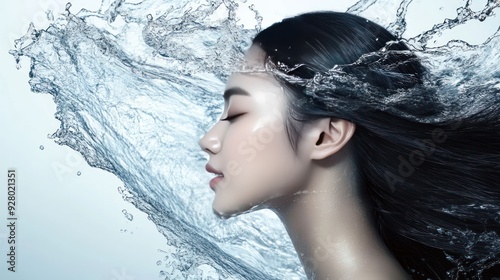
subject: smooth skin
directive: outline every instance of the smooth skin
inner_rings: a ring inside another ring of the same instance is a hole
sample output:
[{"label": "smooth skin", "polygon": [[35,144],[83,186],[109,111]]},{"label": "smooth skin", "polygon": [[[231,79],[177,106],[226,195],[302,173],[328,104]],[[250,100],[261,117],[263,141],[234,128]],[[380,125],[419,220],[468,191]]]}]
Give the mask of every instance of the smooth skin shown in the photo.
[{"label": "smooth skin", "polygon": [[265,53],[258,45],[252,45],[245,54],[246,67],[258,70],[254,72],[236,72],[231,75],[226,85],[226,91],[239,93],[231,96],[225,104],[223,116],[204,136],[199,143],[202,149],[210,155],[209,165],[223,173],[224,177],[216,186],[213,210],[217,215],[226,218],[258,209],[268,208],[278,215],[287,230],[309,279],[411,279],[383,243],[376,231],[372,218],[359,192],[358,179],[349,141],[356,130],[355,124],[342,119],[332,118],[322,118],[302,126],[296,154],[292,149],[283,124],[286,102],[284,90],[273,76],[264,70]]}]

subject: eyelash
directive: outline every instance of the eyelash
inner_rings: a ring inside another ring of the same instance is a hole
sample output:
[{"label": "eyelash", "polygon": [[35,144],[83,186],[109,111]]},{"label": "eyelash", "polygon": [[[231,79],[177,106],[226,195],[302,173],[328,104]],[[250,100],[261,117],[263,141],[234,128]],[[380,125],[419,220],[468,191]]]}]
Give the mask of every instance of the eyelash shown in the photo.
[{"label": "eyelash", "polygon": [[239,116],[243,115],[245,113],[239,113],[241,114],[232,115],[234,116],[229,116],[223,119],[220,120],[222,121],[230,121],[234,119]]}]

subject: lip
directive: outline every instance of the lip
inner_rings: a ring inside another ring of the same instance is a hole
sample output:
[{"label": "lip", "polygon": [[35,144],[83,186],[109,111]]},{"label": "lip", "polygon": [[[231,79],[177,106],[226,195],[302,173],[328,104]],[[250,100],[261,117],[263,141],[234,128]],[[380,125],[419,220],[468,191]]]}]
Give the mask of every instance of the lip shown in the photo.
[{"label": "lip", "polygon": [[206,167],[205,166],[207,172],[212,173],[217,175],[217,176],[211,179],[209,183],[211,189],[215,191],[216,185],[219,182],[223,179],[224,179],[224,176],[222,172],[214,168],[209,164],[207,164]]},{"label": "lip", "polygon": [[211,179],[209,183],[211,189],[215,191],[216,186],[220,181],[224,179],[224,176],[220,175],[218,176],[217,176]]},{"label": "lip", "polygon": [[217,175],[222,175],[223,177],[223,173],[220,171],[214,168],[209,164],[205,164],[207,165],[205,167],[207,172],[216,174]]}]

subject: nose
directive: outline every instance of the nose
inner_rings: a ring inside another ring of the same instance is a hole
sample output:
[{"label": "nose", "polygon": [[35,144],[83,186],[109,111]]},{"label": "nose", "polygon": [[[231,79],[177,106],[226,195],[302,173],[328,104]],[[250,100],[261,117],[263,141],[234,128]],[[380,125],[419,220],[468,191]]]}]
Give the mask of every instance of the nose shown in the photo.
[{"label": "nose", "polygon": [[216,154],[220,151],[221,147],[221,143],[219,135],[215,132],[215,129],[216,125],[210,129],[199,141],[199,145],[203,151],[208,152],[206,153]]}]

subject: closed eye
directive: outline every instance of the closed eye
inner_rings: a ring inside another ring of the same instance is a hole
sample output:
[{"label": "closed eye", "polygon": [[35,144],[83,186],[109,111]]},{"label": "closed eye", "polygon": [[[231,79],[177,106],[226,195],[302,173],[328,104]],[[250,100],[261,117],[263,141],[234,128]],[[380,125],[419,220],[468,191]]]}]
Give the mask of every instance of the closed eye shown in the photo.
[{"label": "closed eye", "polygon": [[241,113],[239,114],[234,115],[230,116],[228,116],[225,118],[220,120],[223,121],[229,121],[233,120],[239,116],[243,115],[244,114],[246,113]]}]

